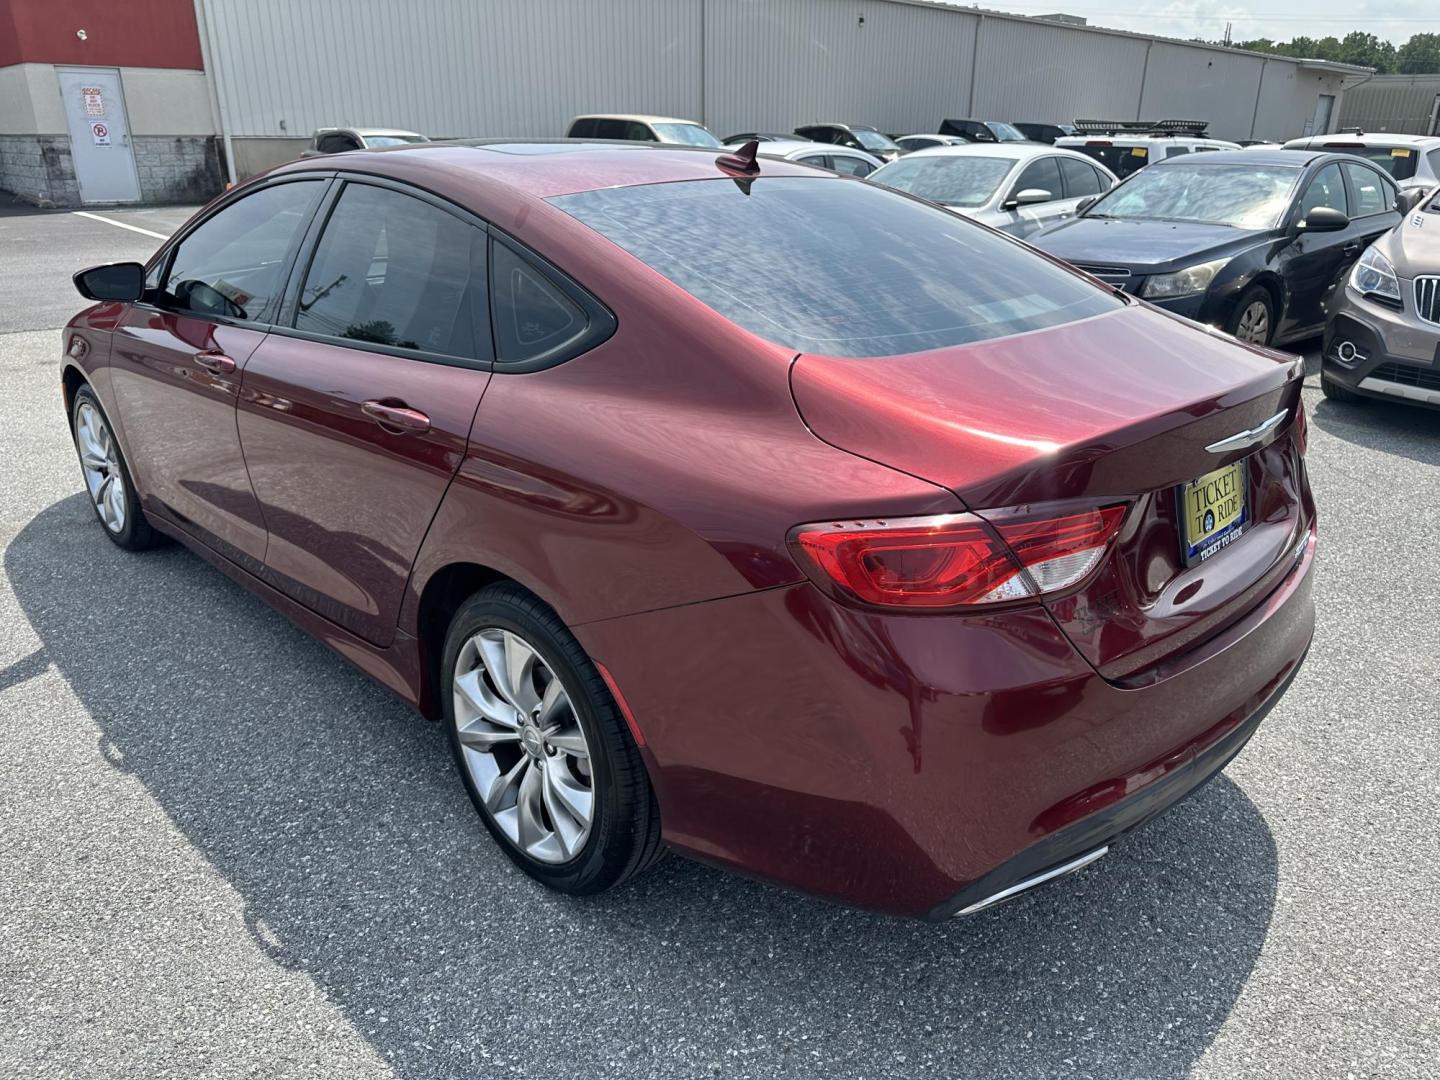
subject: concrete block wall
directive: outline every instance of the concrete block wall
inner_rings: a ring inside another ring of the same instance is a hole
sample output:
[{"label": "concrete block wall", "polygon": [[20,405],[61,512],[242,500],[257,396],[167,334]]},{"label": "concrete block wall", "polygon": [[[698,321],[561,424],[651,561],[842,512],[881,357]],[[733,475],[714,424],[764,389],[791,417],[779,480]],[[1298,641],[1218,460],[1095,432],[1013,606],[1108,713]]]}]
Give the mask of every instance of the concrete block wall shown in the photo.
[{"label": "concrete block wall", "polygon": [[24,201],[43,206],[80,206],[79,190],[71,159],[69,135],[0,134],[0,189],[13,193]]},{"label": "concrete block wall", "polygon": [[217,138],[204,136],[132,136],[131,141],[143,202],[150,204],[205,202],[223,189],[225,177]]}]

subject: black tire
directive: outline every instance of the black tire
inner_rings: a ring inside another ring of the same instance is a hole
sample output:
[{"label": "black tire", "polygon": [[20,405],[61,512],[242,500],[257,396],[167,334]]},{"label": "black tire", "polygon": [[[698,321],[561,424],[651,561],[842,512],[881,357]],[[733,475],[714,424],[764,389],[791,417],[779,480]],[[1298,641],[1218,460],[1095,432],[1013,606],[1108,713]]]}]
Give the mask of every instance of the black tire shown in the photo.
[{"label": "black tire", "polygon": [[[534,595],[512,582],[489,585],[468,599],[452,618],[443,652],[441,693],[447,734],[460,774],[475,808],[496,841],[521,870],[548,887],[569,895],[591,895],[611,889],[655,863],[662,854],[659,811],[643,760],[624,719],[597,668],[556,613]],[[522,637],[562,681],[590,750],[594,812],[588,836],[573,857],[564,862],[543,862],[520,848],[498,825],[477,788],[457,730],[454,679],[462,648],[484,628],[505,629]]]},{"label": "black tire", "polygon": [[1341,403],[1354,404],[1364,403],[1365,398],[1327,377],[1321,372],[1321,385],[1322,393],[1327,399]]},{"label": "black tire", "polygon": [[153,529],[143,511],[128,467],[107,415],[93,391],[88,385],[82,385],[76,390],[71,406],[71,421],[72,437],[82,469],[82,479],[86,484],[87,496],[91,495],[87,471],[85,467],[80,442],[79,424],[82,410],[94,409],[113,443],[113,456],[115,471],[123,486],[123,522],[118,529],[107,522],[94,498],[90,498],[91,507],[106,536],[119,547],[133,552],[152,548],[163,542],[164,537]]},{"label": "black tire", "polygon": [[[1231,335],[1249,343],[1267,346],[1274,340],[1276,317],[1275,305],[1269,290],[1261,285],[1254,285],[1244,293],[1234,308],[1226,328]],[[1264,320],[1264,331],[1263,338],[1241,337],[1242,323],[1246,318],[1249,311],[1257,305],[1263,306]]]}]

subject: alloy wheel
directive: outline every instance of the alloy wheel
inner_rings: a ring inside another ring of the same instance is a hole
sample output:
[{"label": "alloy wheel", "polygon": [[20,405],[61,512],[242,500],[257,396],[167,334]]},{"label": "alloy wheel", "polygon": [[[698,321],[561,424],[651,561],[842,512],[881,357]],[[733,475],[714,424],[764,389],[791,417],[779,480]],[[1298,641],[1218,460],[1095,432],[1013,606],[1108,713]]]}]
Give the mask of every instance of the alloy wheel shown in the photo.
[{"label": "alloy wheel", "polygon": [[591,753],[572,698],[558,675],[527,640],[511,630],[486,626],[470,638],[459,651],[453,683],[455,725],[465,765],[489,815],[507,838],[528,856],[544,863],[564,863],[577,855],[590,834],[595,808]]},{"label": "alloy wheel", "polygon": [[119,534],[124,530],[126,518],[126,495],[124,478],[115,441],[98,409],[87,401],[80,405],[76,414],[75,433],[86,487],[103,525],[110,533]]},{"label": "alloy wheel", "polygon": [[1247,306],[1242,313],[1236,328],[1235,336],[1240,340],[1251,343],[1266,344],[1269,336],[1269,309],[1263,301],[1257,299]]}]

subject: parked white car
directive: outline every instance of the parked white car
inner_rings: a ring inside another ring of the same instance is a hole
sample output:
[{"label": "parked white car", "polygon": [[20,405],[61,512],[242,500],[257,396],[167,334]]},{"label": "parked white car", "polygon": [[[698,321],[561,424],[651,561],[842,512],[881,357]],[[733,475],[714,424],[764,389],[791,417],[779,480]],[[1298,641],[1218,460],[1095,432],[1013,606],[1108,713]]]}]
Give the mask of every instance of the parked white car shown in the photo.
[{"label": "parked white car", "polygon": [[578,139],[620,140],[719,148],[722,144],[714,134],[697,122],[688,119],[634,114],[588,114],[573,118],[567,133],[567,138]]},{"label": "parked white car", "polygon": [[1080,202],[1109,190],[1118,179],[1108,168],[1077,152],[1037,143],[974,143],[914,151],[874,172],[871,180],[921,197],[1017,237],[1026,237],[1049,225],[1073,216]]},{"label": "parked white car", "polygon": [[1054,146],[1079,152],[1099,162],[1119,178],[1123,179],[1149,164],[1192,153],[1201,152],[1242,149],[1237,143],[1195,135],[1157,131],[1127,131],[1122,129],[1111,133],[1078,134],[1057,139]]},{"label": "parked white car", "polygon": [[876,157],[864,151],[848,147],[797,139],[788,141],[773,140],[759,143],[757,157],[788,160],[826,169],[846,175],[867,177],[881,168],[884,163]]},{"label": "parked white car", "polygon": [[919,133],[897,137],[894,141],[907,153],[942,146],[967,145],[974,141],[957,135],[948,135],[924,133]]},{"label": "parked white car", "polygon": [[1285,149],[1308,149],[1352,154],[1365,158],[1391,175],[1401,189],[1416,188],[1428,191],[1440,186],[1440,136],[1425,136],[1394,133],[1366,133],[1358,131],[1345,132],[1299,138],[1286,142]]}]

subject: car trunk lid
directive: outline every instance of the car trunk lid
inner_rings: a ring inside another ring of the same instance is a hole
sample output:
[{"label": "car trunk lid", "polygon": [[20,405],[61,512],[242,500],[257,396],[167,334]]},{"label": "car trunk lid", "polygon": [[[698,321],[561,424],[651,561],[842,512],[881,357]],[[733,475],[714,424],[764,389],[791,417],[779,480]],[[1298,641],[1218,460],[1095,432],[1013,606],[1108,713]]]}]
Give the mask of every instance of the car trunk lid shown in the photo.
[{"label": "car trunk lid", "polygon": [[[802,354],[791,369],[797,408],[813,432],[828,443],[950,488],[973,513],[1053,505],[1059,510],[1125,501],[1132,507],[1101,568],[1077,590],[1046,599],[1046,606],[1082,654],[1109,679],[1132,680],[1236,619],[1283,577],[1287,558],[1308,533],[1311,517],[1296,430],[1302,372],[1292,357],[1248,347],[1150,308],[1133,307],[1064,326],[952,348],[875,359],[845,359]],[[1191,566],[1181,549],[1180,485],[1240,461],[1250,518],[1234,543]],[[1231,437],[1262,426],[1279,414],[1282,418],[1248,445]]]}]

